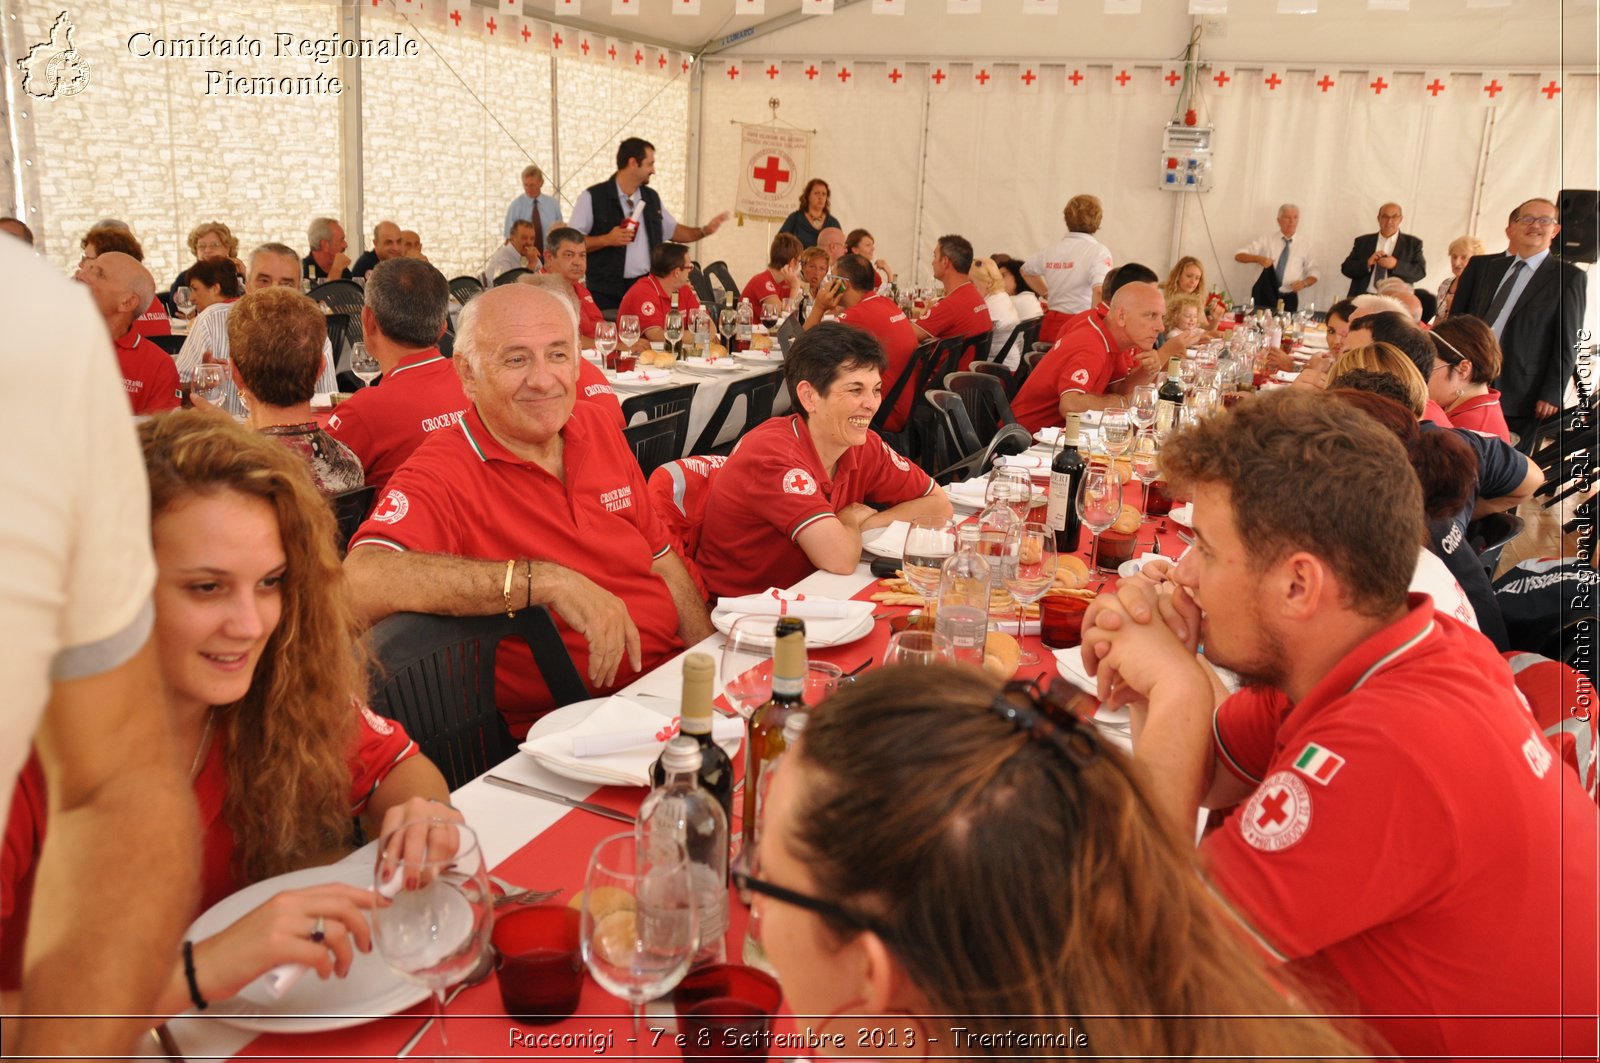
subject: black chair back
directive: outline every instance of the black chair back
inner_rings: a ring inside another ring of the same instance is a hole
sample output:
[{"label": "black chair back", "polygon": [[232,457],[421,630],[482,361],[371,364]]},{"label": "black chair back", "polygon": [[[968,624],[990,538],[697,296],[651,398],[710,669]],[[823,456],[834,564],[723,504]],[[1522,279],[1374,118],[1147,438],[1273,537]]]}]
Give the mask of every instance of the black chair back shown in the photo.
[{"label": "black chair back", "polygon": [[624,432],[646,479],[658,467],[683,456],[683,441],[687,434],[688,410],[679,410],[654,419],[626,426]]},{"label": "black chair back", "polygon": [[144,337],[169,355],[175,357],[179,354],[186,338],[182,335],[157,335]]},{"label": "black chair back", "polygon": [[522,277],[531,274],[535,271],[525,267],[518,267],[502,272],[494,281],[492,285],[496,287],[516,282]]},{"label": "black chair back", "polygon": [[997,455],[1009,455],[1020,454],[1029,449],[1033,441],[1026,429],[1019,424],[1014,423],[1003,426],[995,436],[980,452],[965,458],[933,474],[937,483],[944,484],[964,480],[988,473]]},{"label": "black chair back", "polygon": [[952,391],[942,390],[930,390],[924,393],[927,401],[939,415],[944,431],[925,457],[931,462],[934,468],[941,469],[969,458],[983,449],[983,443],[975,431],[960,395]]},{"label": "black chair back", "polygon": [[704,267],[704,274],[720,288],[722,293],[732,292],[735,297],[736,305],[741,288],[734,279],[726,262],[722,260],[718,260]]},{"label": "black chair back", "polygon": [[469,276],[459,276],[448,281],[448,288],[451,296],[460,304],[464,306],[469,300],[483,290],[483,286],[477,278]]},{"label": "black chair back", "polygon": [[[729,454],[743,435],[771,417],[776,394],[784,380],[781,371],[739,379],[729,385],[689,454]],[[743,397],[746,403],[744,423],[735,438],[725,443],[717,443],[737,401]]]},{"label": "black chair back", "polygon": [[310,292],[310,297],[316,302],[336,312],[349,314],[358,319],[364,303],[364,291],[361,286],[350,280],[325,281]]},{"label": "black chair back", "polygon": [[1472,522],[1467,529],[1467,541],[1477,553],[1492,580],[1504,547],[1523,532],[1524,520],[1515,513],[1490,513]]},{"label": "black chair back", "polygon": [[1020,321],[1014,328],[992,360],[996,363],[1006,362],[1013,350],[1028,352],[1037,340],[1042,322],[1042,315]]},{"label": "black chair back", "polygon": [[992,361],[985,362],[974,362],[970,368],[974,372],[978,372],[993,377],[1001,382],[1008,399],[1014,396],[1016,375],[1009,369],[1000,363]]},{"label": "black chair back", "polygon": [[[1016,421],[1006,396],[1004,385],[998,378],[979,372],[968,371],[948,374],[943,381],[947,389],[961,396],[979,439],[991,439],[1002,425]],[[992,363],[974,362],[974,368]]]},{"label": "black chair back", "polygon": [[371,675],[371,706],[377,713],[400,722],[425,755],[440,769],[452,791],[514,754],[518,748],[498,710],[495,692],[495,655],[500,642],[509,636],[523,639],[533,652],[534,662],[557,707],[589,698],[589,693],[572,662],[547,609],[537,606],[519,611],[514,619],[501,615],[478,617],[449,617],[415,613],[395,613],[372,628],[370,639],[374,663]]},{"label": "black chair back", "polygon": [[716,303],[716,297],[711,284],[705,273],[697,267],[692,268],[689,277],[689,283],[697,298],[703,306],[710,307]]},{"label": "black chair back", "polygon": [[930,374],[932,362],[939,341],[929,339],[922,342],[915,350],[898,377],[888,385],[879,408],[870,426],[881,435],[885,433],[887,420],[897,405],[902,394],[910,387],[919,392],[924,389]]},{"label": "black chair back", "polygon": [[372,508],[376,487],[369,485],[330,496],[330,500],[337,522],[337,546],[341,557],[345,555],[349,542]]},{"label": "black chair back", "polygon": [[681,434],[671,458],[684,456],[687,443],[688,416],[698,384],[691,383],[628,397],[621,402],[624,421],[631,424],[641,413],[646,421],[653,421],[682,411],[685,415],[678,423]]}]

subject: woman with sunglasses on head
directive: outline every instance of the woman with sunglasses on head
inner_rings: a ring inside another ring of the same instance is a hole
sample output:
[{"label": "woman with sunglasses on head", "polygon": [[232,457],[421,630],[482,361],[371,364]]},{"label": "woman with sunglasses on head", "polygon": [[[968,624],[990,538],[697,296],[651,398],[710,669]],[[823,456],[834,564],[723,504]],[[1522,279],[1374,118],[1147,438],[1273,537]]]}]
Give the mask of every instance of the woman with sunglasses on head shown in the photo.
[{"label": "woman with sunglasses on head", "polygon": [[1500,392],[1489,385],[1500,376],[1503,356],[1499,343],[1490,327],[1479,318],[1462,314],[1440,322],[1432,330],[1438,361],[1428,382],[1431,397],[1445,410],[1454,426],[1495,436],[1509,444],[1510,434],[1500,402]]},{"label": "woman with sunglasses on head", "polygon": [[[356,817],[372,838],[409,819],[460,822],[441,775],[395,722],[379,718],[362,704],[367,678],[335,544],[335,521],[301,460],[287,449],[215,414],[196,410],[156,417],[140,427],[151,493],[152,537],[156,561],[155,634],[173,738],[193,783],[202,834],[202,881],[171,886],[198,895],[197,914],[251,883],[340,858],[358,843]],[[325,978],[348,972],[355,949],[371,950],[371,933],[362,912],[373,905],[371,890],[332,884],[282,892],[213,937],[187,944],[156,1007],[166,1015],[232,996],[264,972],[283,964],[303,964]],[[26,768],[14,793],[0,881],[0,987],[17,987],[37,854],[45,832],[47,797],[36,761]],[[160,874],[160,868],[114,869],[115,873]]]},{"label": "woman with sunglasses on head", "polygon": [[772,781],[755,865],[735,878],[753,897],[752,928],[780,977],[790,1008],[820,1034],[849,1033],[842,1054],[1016,1055],[1016,1036],[1086,1037],[1077,1047],[1099,1055],[1347,1057],[1361,1051],[1272,977],[1205,886],[1192,861],[1193,842],[1160,818],[1122,754],[1106,747],[1066,708],[1017,683],[1002,689],[978,672],[947,666],[881,668],[836,694],[818,711]]}]

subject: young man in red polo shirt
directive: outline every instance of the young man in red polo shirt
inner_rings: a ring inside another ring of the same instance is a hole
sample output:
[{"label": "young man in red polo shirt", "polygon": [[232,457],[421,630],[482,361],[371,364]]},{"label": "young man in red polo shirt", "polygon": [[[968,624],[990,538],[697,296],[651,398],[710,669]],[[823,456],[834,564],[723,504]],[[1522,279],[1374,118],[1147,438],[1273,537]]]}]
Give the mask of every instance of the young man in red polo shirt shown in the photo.
[{"label": "young man in red polo shirt", "polygon": [[741,293],[741,298],[750,300],[752,306],[773,316],[781,312],[783,302],[788,299],[798,285],[798,261],[804,249],[798,237],[788,233],[779,233],[770,244],[768,266],[756,274],[748,281]]},{"label": "young man in red polo shirt", "polygon": [[328,433],[350,448],[361,460],[367,482],[380,498],[385,484],[429,434],[457,423],[468,405],[452,362],[441,354],[437,345],[448,321],[448,286],[442,273],[424,261],[396,257],[378,264],[368,274],[361,318],[364,341],[383,371],[380,386],[363,388],[337,407],[327,424]]},{"label": "young man in red polo shirt", "polygon": [[584,234],[569,226],[558,226],[547,235],[544,273],[560,278],[564,282],[577,301],[579,312],[579,331],[586,347],[592,346],[595,324],[605,319],[593,296],[583,282],[587,271],[587,252]]},{"label": "young man in red polo shirt", "polygon": [[914,324],[922,338],[975,337],[991,332],[993,323],[983,296],[970,280],[969,273],[974,257],[972,244],[960,235],[946,235],[940,237],[935,246],[932,259],[933,276],[943,287],[945,296]]},{"label": "young man in red polo shirt", "polygon": [[1164,299],[1156,284],[1132,283],[1118,289],[1103,320],[1093,309],[1075,318],[1025,381],[1012,403],[1014,415],[1029,432],[1064,423],[1066,413],[1101,409],[1122,404],[1134,385],[1154,379],[1160,356],[1151,351],[1162,326]]},{"label": "young man in red polo shirt", "polygon": [[137,416],[179,407],[178,374],[172,358],[133,327],[136,319],[154,296],[154,280],[138,260],[123,252],[109,251],[82,262],[74,278],[88,288],[112,338],[132,412]]},{"label": "young man in red polo shirt", "polygon": [[[1198,807],[1233,810],[1201,846],[1201,861],[1227,911],[1267,951],[1321,990],[1326,1008],[1364,1013],[1375,1030],[1401,1057],[1593,1057],[1596,1034],[1596,806],[1544,737],[1490,642],[1407,591],[1425,524],[1420,486],[1394,433],[1342,401],[1294,388],[1263,396],[1179,432],[1162,450],[1163,469],[1175,488],[1193,494],[1196,543],[1162,584],[1136,577],[1094,602],[1085,619],[1083,660],[1105,694],[1133,707],[1134,758],[1142,762],[1151,797],[1178,831],[1195,822]],[[1229,698],[1194,654],[1198,644],[1209,661],[1241,674],[1247,686]]]},{"label": "young man in red polo shirt", "polygon": [[[893,450],[868,426],[881,401],[881,375],[887,362],[878,341],[863,329],[826,322],[807,331],[792,346],[785,359],[786,382],[796,414],[770,420],[750,432],[712,480],[696,559],[710,591],[722,597],[787,587],[817,569],[838,573],[853,572],[861,556],[862,533],[894,522],[929,517],[947,518],[953,510],[942,489],[924,472]],[[866,502],[889,506],[880,512]]]},{"label": "young man in red polo shirt", "polygon": [[683,244],[668,242],[656,246],[651,252],[651,271],[637,280],[625,295],[617,311],[618,320],[629,314],[638,316],[641,334],[640,345],[650,342],[665,342],[664,329],[666,316],[671,308],[673,295],[677,296],[677,309],[687,314],[701,307],[689,282],[690,265],[689,248]]},{"label": "young man in red polo shirt", "polygon": [[[884,349],[887,365],[882,374],[884,393],[888,392],[908,369],[919,343],[916,329],[894,301],[876,293],[876,272],[868,260],[856,254],[844,254],[833,265],[834,282],[824,284],[804,323],[808,330],[820,323],[829,311],[842,307],[836,321],[863,329],[876,337]],[[904,428],[916,397],[913,388],[906,386],[884,424],[888,431],[897,432]]]},{"label": "young man in red polo shirt", "polygon": [[[593,404],[576,402],[579,347],[572,314],[556,294],[518,283],[490,289],[470,302],[459,317],[455,362],[470,403],[460,423],[431,435],[392,480],[352,542],[346,566],[356,606],[371,621],[401,610],[454,615],[482,615],[540,604],[550,607],[574,664],[598,693],[626,683],[713,631],[703,602],[649,501],[643,476],[624,438]],[[511,639],[501,650],[497,670],[498,705],[515,737],[552,705],[524,644]]]}]

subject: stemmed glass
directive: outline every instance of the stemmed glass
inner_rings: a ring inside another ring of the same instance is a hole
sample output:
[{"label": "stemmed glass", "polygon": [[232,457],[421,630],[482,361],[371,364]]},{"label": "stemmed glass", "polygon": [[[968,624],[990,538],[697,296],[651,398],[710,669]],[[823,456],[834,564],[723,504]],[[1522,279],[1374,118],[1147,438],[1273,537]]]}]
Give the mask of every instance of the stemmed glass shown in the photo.
[{"label": "stemmed glass", "polygon": [[1016,466],[1003,466],[995,468],[985,489],[985,507],[1001,502],[1008,504],[1020,520],[1025,520],[1031,506],[1032,492],[1031,476],[1027,470]]},{"label": "stemmed glass", "polygon": [[1075,503],[1081,523],[1092,530],[1091,562],[1096,569],[1104,571],[1099,565],[1098,540],[1101,534],[1115,523],[1121,512],[1121,483],[1113,468],[1094,463],[1087,467],[1080,483]]},{"label": "stemmed glass", "polygon": [[1133,430],[1127,410],[1117,408],[1103,410],[1099,430],[1101,446],[1113,463],[1115,459],[1126,453],[1129,447]]},{"label": "stemmed glass", "polygon": [[195,310],[195,305],[192,290],[185,286],[181,286],[173,290],[171,298],[173,305],[186,325],[190,322]]},{"label": "stemmed glass", "polygon": [[948,638],[933,631],[917,630],[907,630],[892,634],[885,651],[883,664],[887,666],[898,664],[925,665],[948,661],[950,648]]},{"label": "stemmed glass", "polygon": [[731,356],[734,348],[734,337],[738,329],[737,310],[733,308],[724,308],[720,313],[718,319],[718,329],[724,340],[724,346]]},{"label": "stemmed glass", "polygon": [[[1035,522],[1021,525],[1008,543],[1001,571],[1002,584],[1018,605],[1018,642],[1021,647],[1027,605],[1041,598],[1054,583],[1058,559],[1054,544],[1054,532],[1044,524]],[[1023,647],[1018,660],[1018,664],[1029,665],[1040,663],[1038,655]]]},{"label": "stemmed glass", "polygon": [[192,380],[192,393],[215,406],[223,399],[225,374],[228,368],[225,363],[203,362],[195,367]]},{"label": "stemmed glass", "polygon": [[773,669],[772,660],[778,614],[747,615],[739,618],[731,626],[724,641],[721,658],[721,674],[724,694],[729,703],[740,716],[747,720],[771,697]]},{"label": "stemmed glass", "polygon": [[621,315],[617,322],[617,336],[620,349],[631,351],[635,348],[640,339],[640,321],[636,315]]},{"label": "stemmed glass", "polygon": [[1131,456],[1131,469],[1134,476],[1141,482],[1143,489],[1141,505],[1141,513],[1147,510],[1150,484],[1160,479],[1159,448],[1153,429],[1145,428],[1140,430],[1134,441]]},{"label": "stemmed glass", "polygon": [[485,862],[475,833],[465,825],[441,820],[410,819],[382,836],[374,873],[375,891],[382,899],[372,912],[373,937],[381,955],[395,969],[430,988],[445,1056],[449,1050],[444,1011],[445,989],[469,975],[483,959],[492,931],[493,903]]},{"label": "stemmed glass", "polygon": [[607,837],[596,846],[590,858],[585,879],[580,928],[582,951],[588,970],[602,988],[630,1003],[633,1036],[637,1047],[644,1004],[672,990],[687,973],[698,946],[698,919],[689,864],[682,843],[662,832],[641,830]]},{"label": "stemmed glass", "polygon": [[364,386],[371,386],[373,380],[380,376],[382,371],[378,360],[368,350],[364,342],[358,341],[352,344],[350,366],[351,372],[362,380]]},{"label": "stemmed glass", "polygon": [[1136,385],[1130,397],[1129,417],[1134,426],[1141,430],[1148,428],[1155,423],[1158,399],[1158,389],[1154,383]]},{"label": "stemmed glass", "polygon": [[603,368],[615,371],[617,363],[610,357],[617,348],[618,340],[618,332],[617,323],[610,321],[598,321],[594,327],[594,340],[595,350],[599,354]]},{"label": "stemmed glass", "polygon": [[942,566],[955,550],[955,531],[952,521],[939,518],[920,518],[912,522],[907,534],[903,555],[902,571],[907,582],[927,603],[938,593]]},{"label": "stemmed glass", "polygon": [[669,311],[665,318],[663,333],[666,341],[675,358],[678,354],[678,345],[683,335],[684,315],[682,311]]}]

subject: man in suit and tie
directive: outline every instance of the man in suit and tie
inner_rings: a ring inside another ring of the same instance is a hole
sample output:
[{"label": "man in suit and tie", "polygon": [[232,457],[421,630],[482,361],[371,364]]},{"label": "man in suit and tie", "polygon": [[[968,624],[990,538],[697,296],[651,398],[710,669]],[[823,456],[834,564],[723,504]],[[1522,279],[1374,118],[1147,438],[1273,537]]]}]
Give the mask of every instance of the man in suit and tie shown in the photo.
[{"label": "man in suit and tie", "polygon": [[1285,311],[1292,312],[1298,310],[1298,295],[1300,291],[1317,283],[1319,271],[1304,237],[1295,243],[1300,216],[1299,208],[1290,202],[1280,205],[1277,215],[1278,232],[1260,238],[1236,252],[1235,261],[1262,266],[1262,270],[1251,290],[1251,297],[1258,307],[1271,310],[1280,300]]},{"label": "man in suit and tie", "polygon": [[1341,266],[1341,272],[1352,281],[1347,297],[1370,292],[1377,293],[1383,280],[1396,277],[1415,285],[1427,274],[1422,241],[1417,237],[1399,232],[1403,217],[1401,207],[1393,202],[1381,206],[1377,218],[1380,231],[1357,237],[1349,254]]},{"label": "man in suit and tie", "polygon": [[1579,268],[1550,254],[1551,243],[1561,230],[1556,203],[1537,197],[1521,204],[1507,230],[1511,253],[1473,256],[1457,282],[1451,313],[1476,316],[1487,322],[1501,343],[1504,364],[1497,385],[1509,429],[1524,436],[1537,421],[1559,414],[1565,390],[1575,368],[1577,337],[1585,310],[1585,276]]}]

